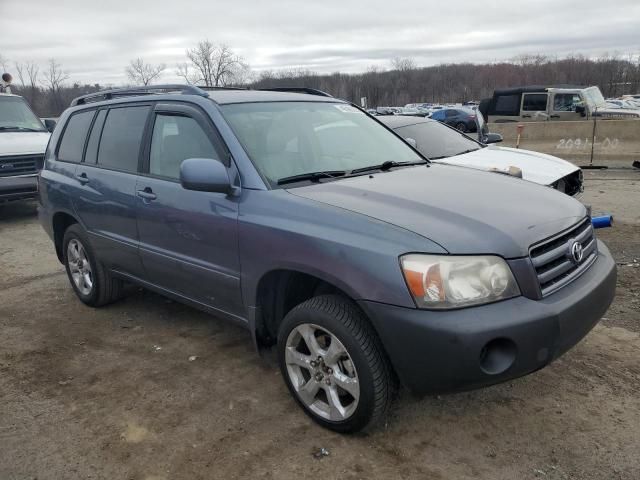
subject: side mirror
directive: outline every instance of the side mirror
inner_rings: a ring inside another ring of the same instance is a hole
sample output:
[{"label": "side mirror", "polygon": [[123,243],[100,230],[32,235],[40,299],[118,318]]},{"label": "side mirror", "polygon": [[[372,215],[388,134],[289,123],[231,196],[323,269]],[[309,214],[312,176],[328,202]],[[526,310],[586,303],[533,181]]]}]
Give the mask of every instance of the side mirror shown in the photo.
[{"label": "side mirror", "polygon": [[183,188],[189,190],[229,194],[233,191],[227,168],[223,163],[217,160],[201,158],[192,158],[182,161],[180,168],[180,181]]},{"label": "side mirror", "polygon": [[575,112],[580,114],[583,117],[587,116],[586,115],[586,110],[584,105],[576,105],[575,108]]},{"label": "side mirror", "polygon": [[408,137],[406,138],[405,139],[406,143],[407,143],[413,147],[415,149],[417,149],[417,142],[415,139]]},{"label": "side mirror", "polygon": [[488,144],[499,143],[503,141],[503,138],[501,134],[493,133],[487,133],[483,139],[483,143]]},{"label": "side mirror", "polygon": [[49,132],[53,132],[57,124],[55,120],[49,119],[45,119],[44,122],[44,124],[46,128]]}]

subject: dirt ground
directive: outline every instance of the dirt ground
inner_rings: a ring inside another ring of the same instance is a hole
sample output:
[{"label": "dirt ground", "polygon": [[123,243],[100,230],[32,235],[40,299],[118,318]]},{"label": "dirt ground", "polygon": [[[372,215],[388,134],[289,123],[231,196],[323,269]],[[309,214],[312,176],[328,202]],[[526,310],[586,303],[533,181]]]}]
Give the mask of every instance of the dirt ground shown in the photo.
[{"label": "dirt ground", "polygon": [[[317,427],[294,405],[276,368],[263,363],[254,352],[246,331],[137,288],[122,302],[94,311],[76,300],[48,239],[36,220],[34,204],[11,205],[0,209],[0,479],[127,479],[138,480],[263,478],[268,479],[320,478],[327,479],[640,479],[640,213],[640,171],[620,170],[604,172],[588,171],[584,202],[593,205],[595,212],[613,212],[617,219],[615,228],[598,233],[609,244],[619,264],[618,296],[602,323],[574,349],[548,367],[525,378],[479,391],[420,399],[403,392],[386,427],[369,435],[341,436]],[[330,455],[318,458],[312,454],[323,447]]]}]

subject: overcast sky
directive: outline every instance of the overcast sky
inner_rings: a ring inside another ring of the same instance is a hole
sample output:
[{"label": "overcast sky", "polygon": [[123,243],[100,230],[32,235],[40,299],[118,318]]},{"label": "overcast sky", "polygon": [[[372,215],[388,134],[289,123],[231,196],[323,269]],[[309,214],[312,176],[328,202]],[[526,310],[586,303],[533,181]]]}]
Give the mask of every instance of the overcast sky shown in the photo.
[{"label": "overcast sky", "polygon": [[61,63],[73,81],[108,84],[125,83],[124,69],[130,59],[141,57],[147,61],[168,64],[164,80],[175,80],[175,64],[184,60],[185,49],[206,38],[216,43],[226,43],[247,60],[253,69],[305,68],[321,72],[343,71],[352,72],[364,71],[370,64],[386,67],[394,56],[413,57],[419,66],[462,61],[477,62],[507,60],[521,54],[536,53],[561,56],[573,53],[597,55],[607,52],[640,54],[640,0],[540,0],[532,1],[472,0],[441,1],[418,0],[318,1],[165,0],[0,0],[0,55],[11,62],[31,60],[43,64],[52,57]]}]

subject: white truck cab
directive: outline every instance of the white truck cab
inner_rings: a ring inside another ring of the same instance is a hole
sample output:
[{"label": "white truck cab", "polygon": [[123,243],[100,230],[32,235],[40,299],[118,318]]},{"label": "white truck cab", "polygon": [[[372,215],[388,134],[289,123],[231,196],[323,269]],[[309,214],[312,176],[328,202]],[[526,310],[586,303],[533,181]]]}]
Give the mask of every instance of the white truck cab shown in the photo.
[{"label": "white truck cab", "polygon": [[37,196],[37,176],[43,165],[44,156],[50,135],[50,131],[55,127],[55,122],[47,122],[47,128],[43,123],[34,113],[23,97],[17,95],[0,93],[0,204],[8,201],[29,199]]},{"label": "white truck cab", "polygon": [[552,121],[575,121],[586,120],[595,117],[624,119],[631,118],[640,118],[640,110],[621,110],[607,107],[606,102],[599,88],[595,86],[587,87],[575,87],[565,86],[557,87],[530,86],[495,90],[492,98],[481,101],[480,110],[489,123]]}]

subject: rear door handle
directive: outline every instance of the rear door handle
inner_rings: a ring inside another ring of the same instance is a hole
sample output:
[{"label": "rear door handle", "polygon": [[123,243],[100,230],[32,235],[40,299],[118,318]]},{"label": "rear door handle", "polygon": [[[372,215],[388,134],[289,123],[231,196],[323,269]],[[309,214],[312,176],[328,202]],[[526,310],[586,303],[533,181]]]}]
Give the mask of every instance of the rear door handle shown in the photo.
[{"label": "rear door handle", "polygon": [[560,118],[560,115],[554,114],[555,115],[551,115],[550,118]]},{"label": "rear door handle", "polygon": [[146,200],[155,200],[157,197],[149,187],[147,187],[143,190],[137,190],[137,195],[143,199]]},{"label": "rear door handle", "polygon": [[525,114],[527,115],[522,115],[522,118],[532,118],[531,115]]},{"label": "rear door handle", "polygon": [[82,172],[84,173],[76,174],[75,176],[78,181],[83,185],[89,182],[89,179],[86,173]]}]

